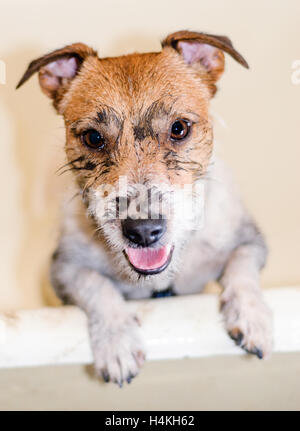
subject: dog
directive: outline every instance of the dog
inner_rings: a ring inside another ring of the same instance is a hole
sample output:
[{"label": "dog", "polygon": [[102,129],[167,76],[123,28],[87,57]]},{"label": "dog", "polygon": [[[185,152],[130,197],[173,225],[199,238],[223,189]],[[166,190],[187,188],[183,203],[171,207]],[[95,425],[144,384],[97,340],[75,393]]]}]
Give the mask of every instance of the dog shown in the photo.
[{"label": "dog", "polygon": [[[139,321],[128,308],[127,299],[149,298],[166,294],[193,294],[200,291],[209,281],[216,280],[221,284],[220,306],[225,328],[232,339],[246,351],[260,358],[269,358],[272,348],[272,315],[262,297],[259,283],[260,271],[266,263],[267,249],[263,236],[241,201],[230,174],[225,165],[217,158],[213,149],[212,121],[209,114],[209,104],[216,91],[216,83],[223,73],[226,53],[247,69],[249,65],[227,37],[188,31],[179,31],[166,37],[159,52],[100,58],[94,50],[82,43],[75,43],[32,61],[19,83],[17,89],[37,71],[42,91],[51,98],[57,113],[63,116],[66,130],[66,168],[74,172],[78,194],[66,208],[59,244],[53,256],[51,267],[51,280],[57,294],[64,302],[78,305],[87,315],[90,338],[97,374],[120,385],[136,376],[145,360],[145,350],[138,331]],[[184,212],[192,215],[189,220],[182,209],[185,203],[194,209]]]}]

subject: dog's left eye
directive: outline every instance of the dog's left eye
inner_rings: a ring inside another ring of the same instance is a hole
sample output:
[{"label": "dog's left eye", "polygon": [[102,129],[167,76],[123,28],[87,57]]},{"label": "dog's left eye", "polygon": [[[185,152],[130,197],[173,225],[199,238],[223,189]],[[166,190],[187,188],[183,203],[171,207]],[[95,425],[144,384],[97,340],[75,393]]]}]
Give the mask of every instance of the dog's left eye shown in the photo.
[{"label": "dog's left eye", "polygon": [[95,129],[91,129],[86,131],[82,134],[82,142],[88,147],[92,149],[97,149],[99,150],[103,148],[104,144],[104,139],[102,135],[96,130]]},{"label": "dog's left eye", "polygon": [[182,119],[178,119],[172,124],[170,133],[170,137],[172,141],[178,141],[182,140],[187,137],[189,133],[191,128],[191,124],[188,120]]}]

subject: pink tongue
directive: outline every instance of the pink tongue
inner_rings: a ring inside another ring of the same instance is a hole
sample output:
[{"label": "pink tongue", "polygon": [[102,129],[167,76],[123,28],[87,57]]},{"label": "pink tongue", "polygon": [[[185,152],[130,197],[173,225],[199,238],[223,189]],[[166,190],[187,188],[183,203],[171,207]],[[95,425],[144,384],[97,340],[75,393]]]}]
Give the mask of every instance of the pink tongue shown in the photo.
[{"label": "pink tongue", "polygon": [[138,269],[145,270],[153,270],[162,267],[166,262],[168,258],[170,250],[169,246],[164,246],[159,249],[143,248],[137,249],[139,248],[127,248],[126,251],[128,258],[132,265]]}]

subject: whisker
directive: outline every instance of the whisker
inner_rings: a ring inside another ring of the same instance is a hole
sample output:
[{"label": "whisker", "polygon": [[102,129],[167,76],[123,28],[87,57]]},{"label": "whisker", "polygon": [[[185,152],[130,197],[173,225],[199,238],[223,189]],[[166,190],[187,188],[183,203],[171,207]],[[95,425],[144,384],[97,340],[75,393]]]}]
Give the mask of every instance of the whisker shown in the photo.
[{"label": "whisker", "polygon": [[84,160],[84,156],[81,156],[73,160],[66,163],[55,171],[55,173],[57,173],[63,169],[64,168],[70,165],[72,165],[77,162],[80,161]]}]

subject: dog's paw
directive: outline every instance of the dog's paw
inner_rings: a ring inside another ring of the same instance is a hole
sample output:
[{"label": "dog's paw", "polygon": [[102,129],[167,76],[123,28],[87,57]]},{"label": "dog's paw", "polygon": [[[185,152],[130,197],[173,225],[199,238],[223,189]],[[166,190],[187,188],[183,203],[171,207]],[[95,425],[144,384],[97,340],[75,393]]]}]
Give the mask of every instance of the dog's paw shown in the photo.
[{"label": "dog's paw", "polygon": [[105,326],[98,321],[90,322],[90,329],[91,341],[95,364],[95,368],[97,375],[103,378],[105,382],[112,382],[117,383],[121,388],[124,382],[130,383],[133,378],[137,375],[145,360],[145,355],[143,346],[138,331],[138,320],[133,315],[129,315],[123,321],[111,322]]},{"label": "dog's paw", "polygon": [[261,359],[270,357],[272,350],[272,316],[270,310],[263,300],[260,292],[256,291],[248,291],[241,289],[239,292],[237,289],[229,295],[225,291],[221,298],[221,311],[223,315],[225,327],[230,337],[247,352],[255,355]]}]

